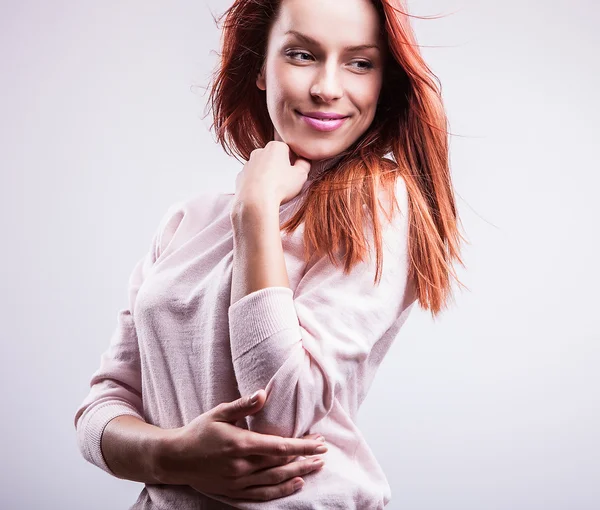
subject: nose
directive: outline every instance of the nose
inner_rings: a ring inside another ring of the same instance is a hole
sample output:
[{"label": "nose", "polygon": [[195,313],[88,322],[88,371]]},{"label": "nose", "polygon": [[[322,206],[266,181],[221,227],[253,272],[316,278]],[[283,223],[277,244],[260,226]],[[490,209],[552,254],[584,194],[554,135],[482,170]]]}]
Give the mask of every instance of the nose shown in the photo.
[{"label": "nose", "polygon": [[313,84],[310,91],[311,95],[319,97],[324,102],[329,102],[342,96],[343,94],[339,75],[337,67],[334,62],[332,65],[322,67]]}]

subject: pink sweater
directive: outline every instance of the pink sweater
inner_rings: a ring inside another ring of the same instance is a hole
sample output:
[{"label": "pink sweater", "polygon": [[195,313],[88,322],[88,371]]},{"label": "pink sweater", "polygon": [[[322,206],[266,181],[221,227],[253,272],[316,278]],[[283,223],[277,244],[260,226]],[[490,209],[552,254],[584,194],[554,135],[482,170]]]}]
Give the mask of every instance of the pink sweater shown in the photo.
[{"label": "pink sweater", "polygon": [[[281,235],[290,287],[269,287],[251,293],[230,306],[233,246],[230,210],[234,194],[203,193],[173,204],[163,217],[146,255],[135,265],[128,283],[128,307],[118,312],[116,329],[90,382],[90,390],[74,417],[79,449],[85,459],[114,476],[102,457],[101,438],[105,424],[118,415],[133,415],[162,428],[179,428],[222,402],[234,400],[264,387],[268,398],[262,410],[235,425],[255,431],[292,438],[319,431],[326,439],[325,466],[318,472],[304,476],[305,486],[293,495],[265,502],[214,499],[187,486],[145,485],[132,509],[319,509],[381,509],[391,500],[391,491],[385,475],[355,423],[357,412],[385,355],[406,320],[415,300],[414,285],[408,280],[407,223],[407,196],[404,181],[399,177],[396,190],[401,211],[387,227],[382,215],[384,260],[381,284],[374,287],[375,258],[356,266],[348,277],[326,258],[302,262],[302,225],[292,236]],[[290,216],[301,195],[280,206],[281,225]],[[304,189],[316,175],[312,170]]]}]

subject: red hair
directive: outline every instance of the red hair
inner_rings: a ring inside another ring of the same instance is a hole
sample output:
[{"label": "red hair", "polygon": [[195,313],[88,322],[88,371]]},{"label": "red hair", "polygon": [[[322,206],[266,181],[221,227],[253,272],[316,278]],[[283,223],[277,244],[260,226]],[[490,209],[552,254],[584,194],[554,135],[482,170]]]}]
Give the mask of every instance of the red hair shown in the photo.
[{"label": "red hair", "polygon": [[[388,52],[378,106],[372,123],[365,133],[343,153],[342,159],[309,184],[301,206],[281,228],[290,234],[304,221],[304,255],[328,256],[337,265],[335,254],[340,249],[346,274],[369,253],[364,228],[370,219],[376,247],[376,284],[381,276],[381,228],[377,211],[377,193],[380,187],[387,192],[393,209],[398,206],[395,194],[395,179],[404,178],[408,196],[410,277],[421,307],[430,310],[434,319],[450,298],[450,273],[458,280],[452,266],[453,258],[463,265],[459,252],[458,218],[449,168],[448,123],[436,77],[422,58],[402,0],[371,0],[378,13]],[[229,155],[238,155],[247,162],[253,150],[263,147],[274,138],[274,128],[267,109],[265,92],[256,86],[256,78],[264,62],[269,31],[277,16],[281,0],[236,0],[217,21],[225,17],[221,41],[222,50],[207,104],[213,109],[217,140]],[[393,160],[384,157],[391,153]]]}]

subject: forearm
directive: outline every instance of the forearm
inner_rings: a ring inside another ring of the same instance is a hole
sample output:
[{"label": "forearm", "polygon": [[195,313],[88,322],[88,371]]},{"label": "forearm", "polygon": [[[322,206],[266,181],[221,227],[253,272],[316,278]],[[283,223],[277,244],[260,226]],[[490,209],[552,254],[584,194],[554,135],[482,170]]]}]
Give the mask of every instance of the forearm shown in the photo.
[{"label": "forearm", "polygon": [[157,461],[166,435],[165,430],[145,422],[136,417],[128,415],[121,415],[111,420],[104,429],[101,443],[102,453],[106,462],[113,473],[119,478],[150,484],[162,483],[157,479]]},{"label": "forearm", "polygon": [[[271,386],[270,392],[286,396],[277,407],[265,406],[260,413],[248,417],[249,430],[286,437],[299,437],[299,424],[306,433],[305,421],[299,422],[294,413],[303,411],[297,407],[294,387],[301,372],[308,366],[300,358],[304,356],[297,316],[293,303],[283,251],[279,226],[279,212],[276,204],[258,200],[234,207],[232,217],[234,246],[232,284],[232,296],[230,310],[230,328],[234,368],[239,389],[243,394]],[[254,317],[268,317],[270,331],[251,327]],[[236,303],[250,293],[262,290],[259,300]],[[308,386],[312,385],[310,377],[303,383]],[[285,381],[285,391],[278,381]],[[252,355],[258,351],[262,352],[260,356]]]},{"label": "forearm", "polygon": [[252,200],[240,201],[235,204],[231,214],[234,244],[231,298],[231,305],[252,292],[265,288],[280,286],[289,288],[289,282],[281,240],[279,217],[279,208],[275,201],[260,200]]}]

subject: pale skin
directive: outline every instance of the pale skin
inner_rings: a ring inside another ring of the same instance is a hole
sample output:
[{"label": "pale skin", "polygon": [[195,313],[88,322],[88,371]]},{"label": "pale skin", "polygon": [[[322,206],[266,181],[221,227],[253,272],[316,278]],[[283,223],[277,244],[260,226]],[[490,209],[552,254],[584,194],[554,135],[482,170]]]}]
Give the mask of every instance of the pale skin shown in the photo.
[{"label": "pale skin", "polygon": [[[380,23],[375,9],[369,0],[347,0],[341,8],[339,0],[283,0],[278,17],[270,33],[264,66],[256,80],[257,87],[266,91],[267,107],[274,126],[274,139],[263,148],[254,150],[236,180],[236,191],[231,213],[234,236],[234,249],[231,305],[253,291],[274,286],[289,286],[279,227],[279,206],[297,196],[306,180],[313,161],[331,158],[347,148],[365,132],[374,118],[382,83],[385,47],[379,35]],[[342,128],[329,132],[316,131],[300,119],[298,112],[332,112],[348,116]]]},{"label": "pale skin", "polygon": [[[251,292],[268,287],[277,286],[290,287],[284,259],[279,226],[279,207],[299,193],[307,178],[311,163],[299,157],[292,166],[289,161],[289,147],[284,142],[272,141],[263,149],[253,151],[250,160],[238,177],[236,194],[231,215],[234,237],[233,269],[231,299],[231,305]],[[287,178],[281,179],[282,173]]]},{"label": "pale skin", "polygon": [[[266,393],[261,389],[256,405],[251,404],[248,397],[229,403],[224,403],[201,415],[185,426],[174,430],[165,438],[164,449],[168,454],[163,454],[156,466],[157,478],[167,484],[184,484],[206,494],[224,495],[233,499],[262,501],[279,498],[290,494],[302,487],[303,481],[299,476],[307,475],[323,466],[323,460],[316,455],[328,451],[318,434],[307,435],[302,438],[283,438],[241,429],[232,423],[244,416],[258,412],[266,400]],[[309,457],[303,460],[291,462],[298,456]]]},{"label": "pale skin", "polygon": [[[264,65],[256,80],[257,87],[266,92],[267,107],[274,127],[274,139],[263,148],[255,150],[236,180],[236,192],[231,212],[234,246],[231,304],[256,290],[276,286],[289,287],[279,226],[279,206],[295,197],[300,191],[314,162],[335,156],[355,142],[368,128],[374,118],[382,82],[385,48],[379,34],[380,24],[374,7],[369,0],[282,0],[278,17],[270,32]],[[266,401],[266,393],[261,389],[257,404],[250,405],[248,397],[220,404],[183,427],[175,429],[160,429],[130,416],[118,416],[104,428],[101,447],[106,461],[117,476],[141,482],[187,485],[207,494],[222,494],[233,498],[265,501],[290,495],[298,489],[294,484],[322,467],[314,462],[320,443],[315,434],[297,438],[284,438],[257,433],[234,426],[235,420],[259,411]],[[336,112],[348,117],[341,128],[330,132],[317,132],[306,124],[298,112]],[[314,457],[294,462],[299,455]],[[291,30],[307,35],[309,39],[293,34]]]},{"label": "pale skin", "polygon": [[[206,494],[224,495],[234,499],[264,501],[280,498],[293,493],[300,487],[294,485],[298,478],[321,468],[320,458],[317,454],[325,453],[327,448],[318,434],[306,435],[302,438],[286,438],[249,431],[233,425],[238,419],[259,412],[267,399],[264,390],[260,390],[257,400],[253,405],[249,396],[220,404],[182,427],[171,429],[163,429],[131,415],[117,416],[106,425],[101,440],[102,453],[111,471],[119,478],[151,484],[186,485]],[[294,461],[297,456],[308,457],[302,460]]]},{"label": "pale skin", "polygon": [[[385,50],[379,35],[379,20],[372,4],[367,0],[346,0],[341,9],[339,0],[283,0],[279,16],[270,34],[265,64],[256,81],[257,87],[266,91],[267,105],[274,127],[274,139],[263,148],[254,150],[236,180],[236,191],[231,211],[234,244],[231,295],[231,305],[251,293],[269,287],[290,287],[281,240],[279,207],[298,195],[306,181],[313,161],[320,161],[337,155],[360,137],[370,125],[374,117],[381,88]],[[329,132],[319,132],[309,127],[298,117],[298,112],[332,112],[349,116],[342,128]],[[291,29],[308,36],[314,43],[289,33]],[[308,59],[296,60],[298,54],[312,57]],[[371,66],[354,64],[367,62]],[[364,48],[347,50],[359,46]]]}]

